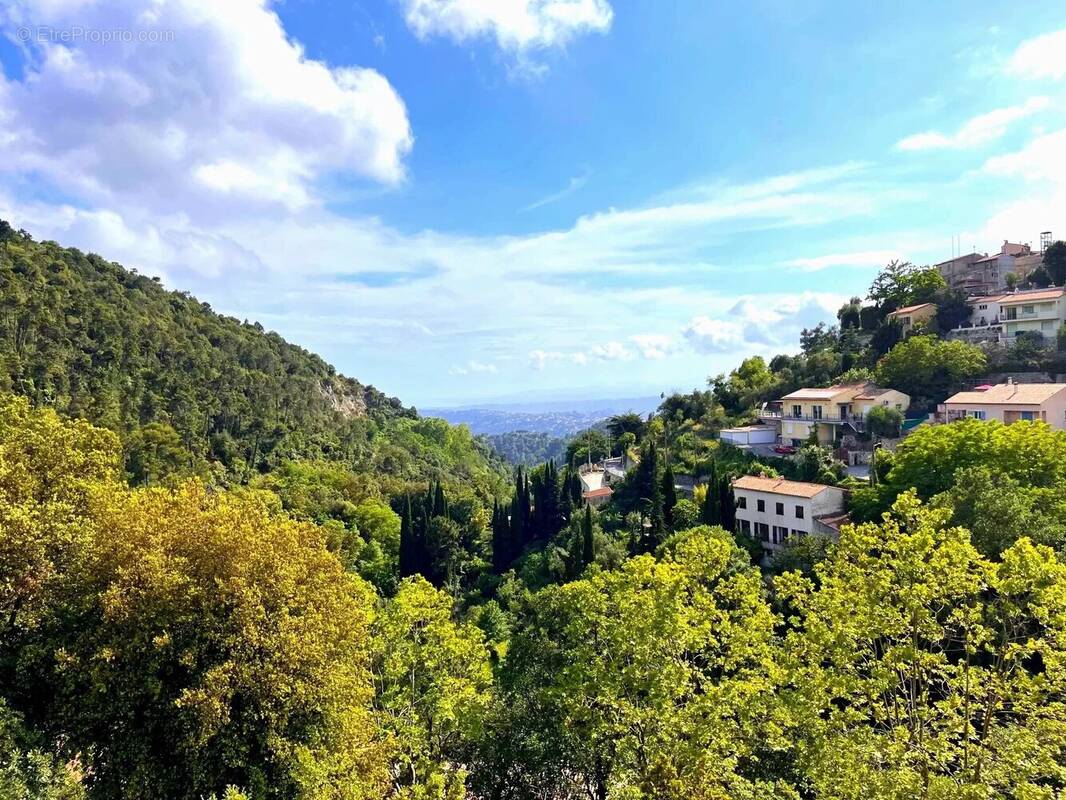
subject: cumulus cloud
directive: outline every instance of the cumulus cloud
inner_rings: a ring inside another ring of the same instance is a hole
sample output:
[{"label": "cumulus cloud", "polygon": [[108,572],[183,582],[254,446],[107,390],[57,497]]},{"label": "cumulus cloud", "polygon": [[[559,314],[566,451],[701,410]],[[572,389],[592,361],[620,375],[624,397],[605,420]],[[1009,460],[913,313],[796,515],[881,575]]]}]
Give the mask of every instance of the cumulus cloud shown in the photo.
[{"label": "cumulus cloud", "polygon": [[557,351],[548,351],[537,349],[529,352],[529,362],[531,367],[538,371],[543,370],[548,363],[564,360],[567,354]]},{"label": "cumulus cloud", "polygon": [[633,352],[621,342],[617,341],[610,341],[593,346],[589,351],[589,355],[594,358],[604,361],[611,361],[628,360],[633,358]]},{"label": "cumulus cloud", "polygon": [[846,301],[846,297],[829,293],[804,292],[793,295],[784,295],[773,298],[742,298],[729,309],[725,317],[705,315],[695,316],[683,330],[683,337],[695,351],[705,354],[740,353],[778,349],[794,349],[798,341],[799,331],[822,322],[835,320],[835,311]]},{"label": "cumulus cloud", "polygon": [[400,0],[408,27],[422,40],[437,35],[460,42],[483,37],[493,38],[500,49],[513,53],[565,45],[577,36],[588,33],[603,33],[609,29],[613,16],[612,6],[604,0],[447,0]]},{"label": "cumulus cloud", "polygon": [[1022,42],[1007,62],[1007,69],[1010,73],[1032,79],[1041,78],[1062,79],[1066,74],[1066,28],[1036,37]]},{"label": "cumulus cloud", "polygon": [[389,82],[375,70],[349,66],[336,67],[307,57],[300,45],[290,40],[265,0],[159,0],[148,6],[134,0],[16,0],[1,11],[4,27],[23,26],[30,30],[92,29],[166,32],[165,40],[118,44],[86,38],[65,42],[34,38],[26,49],[26,73],[20,81],[0,77],[0,105],[5,111],[5,136],[0,136],[0,169],[44,176],[93,201],[105,204],[133,192],[142,206],[157,213],[193,215],[214,220],[237,204],[302,209],[316,202],[311,186],[325,173],[343,172],[391,185],[404,179],[403,159],[414,142],[404,104]]},{"label": "cumulus cloud", "polygon": [[642,357],[649,360],[662,360],[675,351],[675,345],[672,336],[660,334],[638,334],[630,337]]},{"label": "cumulus cloud", "polygon": [[896,144],[897,149],[905,151],[914,151],[936,149],[963,149],[976,147],[1001,138],[1013,123],[1031,116],[1047,109],[1052,105],[1049,97],[1039,96],[1030,98],[1024,104],[997,109],[970,119],[953,134],[946,134],[936,131],[929,131],[906,137]]}]

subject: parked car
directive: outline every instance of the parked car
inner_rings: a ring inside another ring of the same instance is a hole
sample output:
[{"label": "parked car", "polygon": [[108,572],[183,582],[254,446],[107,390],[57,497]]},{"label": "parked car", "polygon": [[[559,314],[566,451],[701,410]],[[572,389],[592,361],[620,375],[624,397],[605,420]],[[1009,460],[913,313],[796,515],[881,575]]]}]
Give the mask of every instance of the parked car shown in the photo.
[{"label": "parked car", "polygon": [[778,445],[773,448],[773,451],[779,454],[786,455],[791,455],[796,453],[797,449],[796,447],[789,445]]}]

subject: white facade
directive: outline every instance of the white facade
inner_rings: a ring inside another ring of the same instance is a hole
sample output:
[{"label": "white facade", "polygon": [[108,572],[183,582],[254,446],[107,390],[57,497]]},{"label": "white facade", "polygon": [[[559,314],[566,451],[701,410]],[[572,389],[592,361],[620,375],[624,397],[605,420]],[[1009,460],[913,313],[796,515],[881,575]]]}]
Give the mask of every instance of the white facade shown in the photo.
[{"label": "white facade", "polygon": [[745,446],[755,444],[775,444],[778,438],[778,432],[776,426],[747,426],[743,427],[722,429],[719,434],[721,440],[739,446]]},{"label": "white facade", "polygon": [[816,518],[842,513],[844,509],[844,492],[841,488],[801,482],[746,476],[734,480],[733,487],[736,504],[737,530],[749,535],[761,544],[765,554],[769,556],[782,549],[789,537],[807,535],[822,529]]}]

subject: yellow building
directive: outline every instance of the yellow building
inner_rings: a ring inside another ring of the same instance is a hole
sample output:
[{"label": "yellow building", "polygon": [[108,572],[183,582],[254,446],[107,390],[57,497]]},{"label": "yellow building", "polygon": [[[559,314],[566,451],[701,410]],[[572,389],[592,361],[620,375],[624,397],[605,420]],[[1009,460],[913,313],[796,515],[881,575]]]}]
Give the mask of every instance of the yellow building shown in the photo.
[{"label": "yellow building", "polygon": [[910,334],[920,323],[927,323],[936,315],[937,307],[934,303],[924,303],[898,309],[888,314],[886,318],[898,321],[902,329],[904,335]]},{"label": "yellow building", "polygon": [[854,383],[821,388],[804,388],[787,395],[759,413],[763,421],[779,423],[779,438],[781,442],[797,446],[804,444],[815,430],[819,444],[831,445],[837,442],[846,434],[866,432],[866,415],[875,407],[886,407],[905,412],[910,402],[909,396],[896,390],[877,387],[868,383]]}]

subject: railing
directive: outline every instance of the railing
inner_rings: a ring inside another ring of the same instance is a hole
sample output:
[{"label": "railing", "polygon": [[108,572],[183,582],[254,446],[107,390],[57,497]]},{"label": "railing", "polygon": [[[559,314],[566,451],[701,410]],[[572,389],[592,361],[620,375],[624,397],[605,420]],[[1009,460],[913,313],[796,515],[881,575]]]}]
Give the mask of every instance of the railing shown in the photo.
[{"label": "railing", "polygon": [[835,424],[849,424],[858,431],[862,431],[865,427],[866,421],[864,416],[858,415],[830,416],[824,416],[783,414],[783,412],[766,409],[758,412],[759,418],[789,421]]}]

